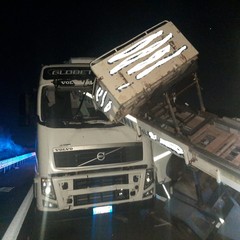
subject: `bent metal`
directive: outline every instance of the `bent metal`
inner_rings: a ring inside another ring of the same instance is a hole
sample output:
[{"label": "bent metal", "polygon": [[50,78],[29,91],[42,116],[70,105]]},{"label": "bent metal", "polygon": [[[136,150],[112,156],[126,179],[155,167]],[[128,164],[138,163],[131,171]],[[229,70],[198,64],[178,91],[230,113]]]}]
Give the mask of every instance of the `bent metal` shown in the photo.
[{"label": "bent metal", "polygon": [[171,142],[159,137],[159,136],[154,133],[144,129],[145,128],[143,128],[139,126],[141,133],[147,136],[153,140],[157,142],[161,145],[167,148],[173,152],[180,157],[184,158],[184,152],[182,148],[176,144],[172,142]]}]

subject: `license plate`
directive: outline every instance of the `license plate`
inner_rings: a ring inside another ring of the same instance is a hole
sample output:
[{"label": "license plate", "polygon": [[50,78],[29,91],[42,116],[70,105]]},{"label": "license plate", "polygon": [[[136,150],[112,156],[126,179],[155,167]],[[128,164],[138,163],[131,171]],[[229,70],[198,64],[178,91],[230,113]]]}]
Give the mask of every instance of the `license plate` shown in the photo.
[{"label": "license plate", "polygon": [[112,211],[112,206],[100,206],[102,207],[97,207],[93,208],[93,215],[102,214],[107,213],[111,213]]}]

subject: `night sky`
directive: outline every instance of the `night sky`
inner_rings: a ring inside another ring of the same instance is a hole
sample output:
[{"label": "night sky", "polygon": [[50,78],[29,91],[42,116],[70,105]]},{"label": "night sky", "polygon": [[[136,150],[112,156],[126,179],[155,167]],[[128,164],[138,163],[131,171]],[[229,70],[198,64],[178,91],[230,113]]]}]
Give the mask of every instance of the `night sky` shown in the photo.
[{"label": "night sky", "polygon": [[[207,111],[213,112],[221,116],[240,117],[240,0],[226,0],[220,1],[216,5],[216,1],[156,0],[142,1],[143,0],[132,1],[84,1],[69,1],[49,3],[34,1],[9,1],[1,6],[0,14],[1,38],[1,58],[0,76],[1,86],[0,135],[4,128],[20,143],[23,136],[28,130],[19,126],[18,115],[18,109],[19,95],[23,92],[27,92],[37,87],[41,65],[60,63],[72,57],[98,57],[106,52],[130,39],[136,35],[164,20],[171,20],[199,52],[199,68],[198,73],[203,91],[203,95]],[[31,132],[31,139],[35,138]]]}]

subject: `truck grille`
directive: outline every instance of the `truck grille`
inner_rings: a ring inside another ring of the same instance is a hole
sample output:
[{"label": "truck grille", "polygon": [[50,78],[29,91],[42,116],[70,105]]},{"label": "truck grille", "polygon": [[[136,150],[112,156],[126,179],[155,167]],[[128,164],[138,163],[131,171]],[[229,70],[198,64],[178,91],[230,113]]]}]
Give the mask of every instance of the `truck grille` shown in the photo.
[{"label": "truck grille", "polygon": [[111,191],[95,193],[79,195],[74,196],[74,206],[78,206],[83,205],[100,203],[107,202],[111,202],[116,201],[129,199],[129,190],[127,189],[122,190],[123,189],[119,190]]},{"label": "truck grille", "polygon": [[81,167],[99,165],[113,164],[120,163],[124,163],[137,161],[141,161],[143,158],[143,154],[142,143],[128,144],[129,145],[108,147],[104,148],[77,150],[61,152],[54,152],[54,159],[56,168],[73,167]]},{"label": "truck grille", "polygon": [[73,184],[73,188],[74,190],[79,189],[93,188],[96,187],[110,186],[118,184],[128,184],[128,176],[127,174],[125,175],[110,176],[104,177],[100,177],[81,179],[74,179]]}]

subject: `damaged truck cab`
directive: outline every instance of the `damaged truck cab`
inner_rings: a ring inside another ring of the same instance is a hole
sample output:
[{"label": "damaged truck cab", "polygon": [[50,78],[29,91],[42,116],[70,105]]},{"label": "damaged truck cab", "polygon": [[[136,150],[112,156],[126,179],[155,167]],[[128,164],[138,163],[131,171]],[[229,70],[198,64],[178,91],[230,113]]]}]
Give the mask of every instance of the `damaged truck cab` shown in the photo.
[{"label": "damaged truck cab", "polygon": [[110,122],[106,116],[94,107],[92,94],[95,77],[90,68],[89,64],[92,59],[86,58],[80,58],[64,64],[43,66],[41,73],[38,92],[37,107],[38,122],[37,127],[37,158],[38,166],[34,181],[35,196],[38,210],[56,212],[83,209],[93,209],[93,213],[112,212],[118,205],[144,203],[152,202],[155,194],[155,176],[150,141],[146,138],[140,137],[132,130],[120,123]]}]

